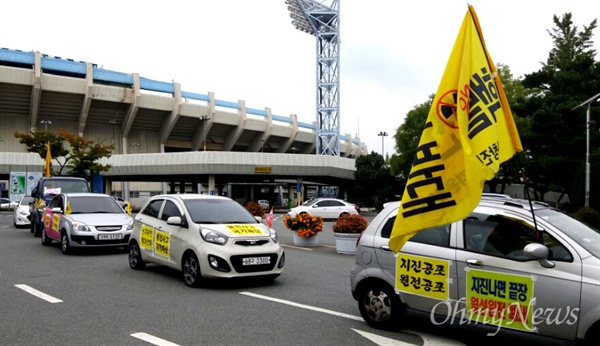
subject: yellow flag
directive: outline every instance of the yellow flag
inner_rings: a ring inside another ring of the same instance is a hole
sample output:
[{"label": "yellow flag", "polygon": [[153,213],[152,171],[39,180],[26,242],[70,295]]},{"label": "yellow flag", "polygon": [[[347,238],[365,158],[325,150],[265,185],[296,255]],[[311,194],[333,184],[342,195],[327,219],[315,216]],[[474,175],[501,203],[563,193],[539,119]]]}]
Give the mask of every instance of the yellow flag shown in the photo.
[{"label": "yellow flag", "polygon": [[48,142],[46,145],[47,150],[46,153],[46,155],[44,169],[44,176],[46,177],[50,177],[51,175],[51,165],[52,159],[51,155],[50,146]]},{"label": "yellow flag", "polygon": [[66,214],[68,215],[72,213],[72,209],[71,208],[70,203],[71,202],[67,201],[65,213]]},{"label": "yellow flag", "polygon": [[500,165],[522,150],[520,139],[507,101],[495,67],[487,51],[474,9],[470,5],[461,27],[436,94],[434,98],[401,201],[388,246],[397,253],[411,237],[420,230],[461,220],[470,214],[480,201],[485,181],[495,177]]}]

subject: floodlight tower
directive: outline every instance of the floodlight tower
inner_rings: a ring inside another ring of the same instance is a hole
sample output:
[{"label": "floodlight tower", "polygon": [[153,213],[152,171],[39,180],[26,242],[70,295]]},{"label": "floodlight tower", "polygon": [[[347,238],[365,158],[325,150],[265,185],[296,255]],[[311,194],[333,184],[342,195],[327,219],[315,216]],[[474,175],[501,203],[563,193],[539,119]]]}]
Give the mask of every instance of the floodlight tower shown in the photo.
[{"label": "floodlight tower", "polygon": [[317,116],[316,155],[323,155],[340,156],[340,144],[339,140],[340,130],[339,95],[339,42],[339,0],[285,0],[292,19],[292,24],[299,30],[317,37],[317,52],[316,56],[317,78],[316,86],[317,94]]}]

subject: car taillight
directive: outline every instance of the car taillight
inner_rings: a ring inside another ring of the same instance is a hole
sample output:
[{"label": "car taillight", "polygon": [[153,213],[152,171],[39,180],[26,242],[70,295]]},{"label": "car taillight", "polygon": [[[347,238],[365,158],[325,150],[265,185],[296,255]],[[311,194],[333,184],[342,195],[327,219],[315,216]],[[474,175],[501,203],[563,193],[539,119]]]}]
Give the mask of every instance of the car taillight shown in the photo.
[{"label": "car taillight", "polygon": [[363,232],[361,232],[358,237],[356,242],[356,246],[358,246],[359,243],[362,236]]}]

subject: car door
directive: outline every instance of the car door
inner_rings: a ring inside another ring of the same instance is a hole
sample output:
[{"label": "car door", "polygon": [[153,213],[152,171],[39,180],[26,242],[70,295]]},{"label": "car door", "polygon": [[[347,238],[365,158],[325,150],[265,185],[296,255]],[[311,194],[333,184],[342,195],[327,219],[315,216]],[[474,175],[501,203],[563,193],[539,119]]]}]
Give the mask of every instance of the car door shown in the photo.
[{"label": "car door", "polygon": [[60,240],[60,220],[62,216],[62,212],[53,213],[52,208],[59,208],[61,211],[64,210],[64,205],[65,197],[62,195],[58,195],[52,199],[43,211],[42,216],[42,226],[46,234],[46,236],[55,240]]},{"label": "car door", "polygon": [[[499,215],[497,210],[480,210],[460,223],[460,233],[457,254],[458,285],[461,302],[460,308],[470,319],[492,325],[498,330],[499,326],[526,332],[567,339],[574,339],[576,334],[581,287],[582,264],[577,252],[567,243],[562,240],[549,224],[545,224],[542,219],[537,220],[538,229],[543,229],[543,232],[536,232],[530,221],[521,219],[513,215]],[[531,243],[541,243],[552,249],[549,259],[553,267],[544,266],[540,261],[527,258],[523,252],[523,247]],[[498,239],[495,234],[498,229],[505,230],[504,238]]]},{"label": "car door", "polygon": [[444,320],[447,315],[451,313],[449,301],[458,299],[458,291],[456,286],[455,243],[455,225],[447,225],[424,230],[418,233],[405,244],[399,253],[395,255],[389,248],[388,244],[398,210],[393,208],[387,217],[387,221],[382,223],[381,229],[376,232],[377,235],[374,240],[375,253],[378,261],[388,277],[388,282],[395,282],[395,289],[400,292],[401,299],[408,307],[429,313],[433,312],[441,316],[437,320]]},{"label": "car door", "polygon": [[309,214],[316,216],[319,216],[323,218],[330,218],[327,207],[329,204],[327,200],[322,200],[313,204],[309,212]]},{"label": "car door", "polygon": [[140,228],[139,241],[140,250],[144,259],[161,264],[165,262],[164,256],[155,256],[155,228],[159,225],[161,220],[159,218],[160,212],[164,203],[164,199],[158,198],[149,202],[135,217],[136,226]]},{"label": "car door", "polygon": [[181,259],[188,243],[190,234],[189,229],[176,225],[167,224],[168,217],[179,216],[182,220],[186,220],[183,211],[182,207],[177,200],[166,199],[160,215],[160,220],[155,229],[156,242],[158,246],[155,250],[156,254],[166,258],[169,264],[170,265],[179,268]]}]

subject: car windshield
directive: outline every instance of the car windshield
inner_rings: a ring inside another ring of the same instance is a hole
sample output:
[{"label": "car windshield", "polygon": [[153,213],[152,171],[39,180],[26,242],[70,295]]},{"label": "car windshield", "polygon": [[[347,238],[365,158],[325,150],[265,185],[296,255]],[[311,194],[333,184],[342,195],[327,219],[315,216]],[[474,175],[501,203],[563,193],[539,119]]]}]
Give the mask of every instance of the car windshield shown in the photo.
[{"label": "car windshield", "polygon": [[117,204],[115,200],[109,197],[87,196],[73,196],[68,199],[71,210],[71,214],[94,213],[125,213],[125,211]]},{"label": "car windshield", "polygon": [[43,194],[73,193],[74,192],[89,192],[89,189],[87,185],[87,182],[79,180],[62,179],[54,179],[45,181],[42,191]]},{"label": "car windshield", "polygon": [[596,257],[600,259],[600,232],[597,230],[567,215],[555,210],[547,209],[542,209],[535,212],[536,216],[544,219],[560,230]]},{"label": "car windshield", "polygon": [[28,205],[34,201],[34,198],[29,196],[27,197],[23,197],[21,200],[20,205]]},{"label": "car windshield", "polygon": [[193,199],[191,200],[184,200],[184,203],[194,223],[224,224],[239,223],[256,223],[258,222],[251,213],[236,201],[223,199]]}]

